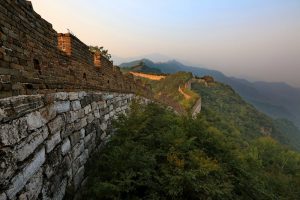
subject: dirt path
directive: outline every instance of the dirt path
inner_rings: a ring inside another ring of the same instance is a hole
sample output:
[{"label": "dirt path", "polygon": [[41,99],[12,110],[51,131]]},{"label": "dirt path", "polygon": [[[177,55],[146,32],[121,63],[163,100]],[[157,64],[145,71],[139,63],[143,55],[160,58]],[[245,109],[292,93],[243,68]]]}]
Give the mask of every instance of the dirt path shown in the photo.
[{"label": "dirt path", "polygon": [[182,90],[180,86],[179,86],[178,91],[186,98],[184,99],[189,99],[192,97],[186,93]]}]

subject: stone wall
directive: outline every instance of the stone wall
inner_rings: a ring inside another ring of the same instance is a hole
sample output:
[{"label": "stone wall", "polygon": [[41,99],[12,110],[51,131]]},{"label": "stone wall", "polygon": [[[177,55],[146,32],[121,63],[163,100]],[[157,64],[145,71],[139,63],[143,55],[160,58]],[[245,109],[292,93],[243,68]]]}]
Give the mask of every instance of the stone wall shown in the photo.
[{"label": "stone wall", "polygon": [[88,46],[82,42],[76,37],[70,33],[64,34],[58,34],[52,27],[52,25],[43,19],[34,11],[30,2],[23,0],[1,0],[0,11],[0,98],[26,94],[27,95],[63,91],[97,90],[104,91],[115,91],[131,93],[141,92],[147,96],[151,95],[150,89],[143,85],[137,85],[133,78],[123,76],[118,70],[114,70],[113,63],[102,56],[96,58],[97,62],[95,67],[94,60],[95,62],[94,54],[90,52]]},{"label": "stone wall", "polygon": [[[0,200],[13,199],[62,199],[67,188],[72,191],[76,191],[84,178],[85,164],[87,160],[96,148],[102,147],[110,136],[111,121],[127,110],[132,99],[137,98],[134,94],[130,94],[91,92],[61,92],[52,94],[38,95],[24,95],[0,99],[0,196]],[[144,102],[148,100],[140,98]]]}]

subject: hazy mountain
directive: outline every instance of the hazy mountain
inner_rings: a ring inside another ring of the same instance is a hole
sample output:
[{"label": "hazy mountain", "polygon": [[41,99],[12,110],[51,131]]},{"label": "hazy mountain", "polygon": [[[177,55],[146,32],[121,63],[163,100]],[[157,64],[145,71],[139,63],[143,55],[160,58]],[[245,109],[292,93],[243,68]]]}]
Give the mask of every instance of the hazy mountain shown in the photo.
[{"label": "hazy mountain", "polygon": [[160,69],[156,68],[154,68],[147,66],[144,62],[140,61],[142,62],[137,62],[136,65],[131,66],[127,67],[123,67],[122,70],[122,71],[126,72],[131,71],[136,72],[149,73],[156,74],[160,74],[162,73]]},{"label": "hazy mountain", "polygon": [[300,128],[300,88],[295,88],[285,83],[259,82],[251,82],[247,80],[229,77],[218,71],[200,67],[187,66],[175,60],[164,62],[158,62],[156,63],[148,59],[140,59],[130,62],[124,63],[119,66],[124,67],[130,67],[138,65],[141,61],[148,67],[160,69],[164,73],[174,73],[180,71],[187,71],[191,72],[195,75],[200,76],[209,75],[214,77],[217,81],[222,82],[229,85],[235,89],[243,98],[252,104],[257,108],[263,112],[275,118],[284,118],[288,119],[292,121]]},{"label": "hazy mountain", "polygon": [[171,57],[161,54],[157,53],[153,53],[151,54],[144,55],[140,56],[132,57],[126,57],[128,58],[121,57],[114,55],[112,55],[112,59],[116,65],[119,65],[123,63],[130,62],[134,60],[143,60],[143,58],[147,58],[153,61],[154,62],[166,62],[172,59]]}]

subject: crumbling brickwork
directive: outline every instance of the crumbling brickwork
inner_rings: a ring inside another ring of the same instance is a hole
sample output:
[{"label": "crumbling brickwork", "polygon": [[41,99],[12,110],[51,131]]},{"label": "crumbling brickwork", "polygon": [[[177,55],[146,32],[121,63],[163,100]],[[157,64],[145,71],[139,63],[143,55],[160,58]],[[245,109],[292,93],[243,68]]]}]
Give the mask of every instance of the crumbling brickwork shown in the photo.
[{"label": "crumbling brickwork", "polygon": [[24,94],[35,94],[59,91],[93,90],[141,93],[149,96],[151,93],[148,87],[137,84],[132,77],[124,77],[118,69],[114,69],[113,63],[101,55],[94,55],[94,53],[90,52],[88,46],[82,42],[76,37],[69,33],[64,34],[56,32],[52,27],[52,25],[43,19],[34,11],[30,2],[23,0],[2,0],[0,6],[0,98]]}]

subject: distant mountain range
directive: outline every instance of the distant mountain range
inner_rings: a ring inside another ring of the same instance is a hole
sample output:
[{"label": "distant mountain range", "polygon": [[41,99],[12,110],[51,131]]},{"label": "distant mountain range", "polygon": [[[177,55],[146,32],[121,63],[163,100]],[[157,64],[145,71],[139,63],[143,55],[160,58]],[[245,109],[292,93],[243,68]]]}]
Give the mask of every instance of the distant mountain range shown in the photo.
[{"label": "distant mountain range", "polygon": [[202,76],[209,75],[214,77],[218,81],[229,85],[243,97],[247,101],[253,105],[258,109],[274,118],[284,118],[294,122],[296,126],[300,127],[300,88],[295,88],[285,83],[265,82],[251,82],[247,80],[231,77],[225,75],[219,71],[185,65],[175,60],[165,62],[161,62],[155,63],[148,59],[142,59],[120,64],[120,67],[131,67],[140,65],[142,62],[144,66],[159,69],[163,73],[174,73],[180,71],[187,71],[192,73],[197,76]]}]

